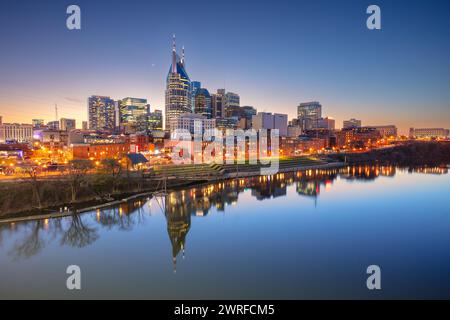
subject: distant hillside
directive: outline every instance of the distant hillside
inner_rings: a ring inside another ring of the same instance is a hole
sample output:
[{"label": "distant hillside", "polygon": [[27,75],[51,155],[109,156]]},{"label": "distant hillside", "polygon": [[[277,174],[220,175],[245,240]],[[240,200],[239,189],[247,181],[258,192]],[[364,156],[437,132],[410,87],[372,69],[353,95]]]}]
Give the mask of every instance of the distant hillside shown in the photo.
[{"label": "distant hillside", "polygon": [[356,153],[332,155],[331,157],[342,161],[347,157],[347,162],[350,163],[375,162],[387,163],[401,165],[435,165],[450,164],[450,142],[411,142],[406,144],[397,146],[392,148],[382,149],[378,149],[365,153]]}]

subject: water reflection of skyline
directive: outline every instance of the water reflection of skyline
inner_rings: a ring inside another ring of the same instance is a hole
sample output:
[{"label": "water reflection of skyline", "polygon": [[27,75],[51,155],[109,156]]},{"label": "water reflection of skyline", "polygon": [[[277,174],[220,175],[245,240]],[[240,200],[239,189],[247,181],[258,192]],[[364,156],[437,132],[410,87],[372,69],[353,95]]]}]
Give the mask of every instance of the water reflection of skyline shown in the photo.
[{"label": "water reflection of skyline", "polygon": [[[155,209],[164,213],[167,223],[167,232],[171,243],[173,264],[175,271],[177,258],[180,254],[184,255],[187,236],[190,230],[192,216],[203,217],[208,215],[213,208],[220,212],[225,212],[227,206],[238,203],[240,193],[250,190],[250,195],[259,201],[287,196],[287,187],[294,186],[297,195],[317,199],[323,187],[332,188],[333,182],[338,178],[350,181],[373,181],[379,177],[394,177],[398,171],[423,174],[448,174],[448,168],[417,168],[401,169],[391,166],[353,166],[339,169],[319,170],[311,170],[288,173],[281,173],[271,176],[263,176],[223,181],[170,192],[165,199],[138,199],[123,203],[118,206],[105,210],[57,219],[49,219],[32,221],[20,223],[0,224],[0,249],[4,250],[3,241],[18,233],[20,237],[7,252],[13,259],[28,258],[38,254],[50,243],[58,242],[60,246],[66,246],[76,248],[84,248],[96,242],[100,237],[99,229],[109,230],[130,231],[136,226],[143,224]],[[154,208],[149,208],[152,203]]]}]

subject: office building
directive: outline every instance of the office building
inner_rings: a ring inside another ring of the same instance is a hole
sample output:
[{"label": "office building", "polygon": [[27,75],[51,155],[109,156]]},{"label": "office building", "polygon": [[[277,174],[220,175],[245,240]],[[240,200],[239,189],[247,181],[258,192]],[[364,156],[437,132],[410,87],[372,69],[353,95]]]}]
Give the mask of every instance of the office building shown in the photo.
[{"label": "office building", "polygon": [[330,117],[325,117],[327,118],[320,118],[317,123],[317,127],[318,129],[322,129],[335,130],[335,121],[334,119]]},{"label": "office building", "polygon": [[298,119],[303,130],[309,130],[307,129],[317,128],[319,119],[323,118],[322,117],[322,105],[318,102],[309,102],[305,103],[301,103],[298,107],[297,110]]},{"label": "office building", "polygon": [[128,133],[133,133],[146,131],[148,125],[147,123],[150,110],[150,106],[147,102],[147,99],[127,97],[119,101],[120,121],[120,127],[123,132]]},{"label": "office building", "polygon": [[210,119],[212,118],[212,104],[211,97],[207,89],[203,88],[197,88],[194,94],[194,108],[193,110],[195,114],[198,114]]},{"label": "office building", "polygon": [[163,130],[163,115],[161,110],[155,110],[152,112],[150,112],[148,119],[148,126],[149,130],[153,131],[156,130]]},{"label": "office building", "polygon": [[65,131],[70,131],[76,129],[76,120],[74,119],[61,118],[60,121],[60,130]]},{"label": "office building", "polygon": [[117,104],[110,97],[104,96],[92,96],[88,98],[88,115],[89,129],[94,130],[114,131],[116,129],[116,125],[117,113],[116,108]]},{"label": "office building", "polygon": [[225,113],[225,90],[223,89],[219,89],[218,88],[217,93],[211,95],[211,99],[212,107],[213,118],[223,118],[226,116]]},{"label": "office building", "polygon": [[365,128],[373,129],[377,130],[380,134],[382,138],[397,137],[397,133],[398,131],[396,126],[394,125],[385,125],[381,126],[368,126]]},{"label": "office building", "polygon": [[433,138],[448,138],[449,136],[449,129],[439,128],[410,128],[409,137],[412,138],[424,139]]},{"label": "office building", "polygon": [[349,120],[344,120],[343,123],[343,129],[354,128],[358,128],[362,126],[362,121],[353,118]]},{"label": "office building", "polygon": [[45,126],[44,121],[43,119],[32,119],[32,125],[34,129],[40,129],[44,127]]},{"label": "office building", "polygon": [[185,69],[184,54],[184,50],[181,58],[177,55],[176,48],[175,39],[174,37],[172,53],[172,61],[166,81],[165,104],[165,112],[166,130],[170,130],[170,123],[180,117],[180,115],[187,113],[192,113],[191,89],[191,83],[188,75]]},{"label": "office building", "polygon": [[209,119],[204,116],[197,114],[186,113],[179,116],[171,119],[170,124],[170,130],[172,134],[176,130],[188,130],[189,133],[193,134],[201,131],[202,135],[206,130],[213,129],[216,127],[216,119]]},{"label": "office building", "polygon": [[191,81],[191,106],[192,112],[194,112],[195,104],[195,97],[197,90],[199,90],[201,87],[201,82],[197,81]]},{"label": "office building", "polygon": [[60,130],[60,122],[58,121],[51,121],[47,123],[47,128],[50,130]]},{"label": "office building", "polygon": [[241,105],[241,103],[239,95],[236,93],[231,92],[227,92],[226,94],[225,92],[225,110],[226,112],[228,108],[236,107],[240,107]]},{"label": "office building", "polygon": [[33,139],[33,126],[30,124],[6,123],[2,123],[0,116],[0,143],[9,143],[7,142],[22,143],[31,142]]},{"label": "office building", "polygon": [[257,130],[264,129],[268,130],[275,129],[279,129],[279,136],[287,136],[287,114],[273,114],[265,112],[259,112],[252,117],[252,125],[253,129]]}]

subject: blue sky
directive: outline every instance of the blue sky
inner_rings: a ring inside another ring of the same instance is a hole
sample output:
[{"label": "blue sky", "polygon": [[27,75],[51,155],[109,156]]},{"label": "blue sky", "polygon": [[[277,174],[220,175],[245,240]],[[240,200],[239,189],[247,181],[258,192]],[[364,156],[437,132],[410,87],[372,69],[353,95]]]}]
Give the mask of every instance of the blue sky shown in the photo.
[{"label": "blue sky", "polygon": [[[367,1],[363,0],[253,1],[149,1],[139,0],[117,1],[82,0],[32,1],[3,0],[0,4],[0,38],[2,45],[0,53],[0,113],[6,121],[30,122],[32,118],[54,119],[54,103],[58,104],[60,116],[75,117],[78,121],[86,120],[86,98],[93,94],[108,95],[116,99],[130,96],[147,98],[153,108],[164,108],[165,77],[169,68],[172,33],[176,34],[178,46],[185,45],[187,70],[192,80],[199,80],[211,93],[222,87],[240,94],[242,104],[255,106],[258,110],[288,113],[290,118],[295,116],[298,103],[311,100],[321,101],[325,115],[335,117],[339,127],[343,119],[354,117],[362,119],[365,124],[397,124],[403,133],[411,126],[420,127],[431,126],[450,127],[450,1]],[[371,4],[379,4],[382,14],[382,30],[372,32],[366,28],[366,8]],[[70,32],[66,27],[66,9],[72,3],[81,7],[82,30]]]}]

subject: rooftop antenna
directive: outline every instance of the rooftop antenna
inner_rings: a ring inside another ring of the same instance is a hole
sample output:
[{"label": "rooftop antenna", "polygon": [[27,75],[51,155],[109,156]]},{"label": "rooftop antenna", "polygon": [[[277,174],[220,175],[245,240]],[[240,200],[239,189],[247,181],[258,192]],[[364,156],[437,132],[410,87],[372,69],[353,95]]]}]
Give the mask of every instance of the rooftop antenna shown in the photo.
[{"label": "rooftop antenna", "polygon": [[56,102],[55,105],[55,120],[58,121],[58,108]]},{"label": "rooftop antenna", "polygon": [[185,49],[183,44],[182,48],[182,52],[181,63],[184,67],[185,55]]},{"label": "rooftop antenna", "polygon": [[177,73],[177,65],[176,48],[176,41],[175,34],[173,34],[173,40],[172,57],[172,73]]}]

